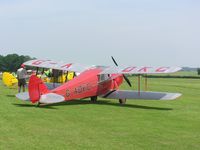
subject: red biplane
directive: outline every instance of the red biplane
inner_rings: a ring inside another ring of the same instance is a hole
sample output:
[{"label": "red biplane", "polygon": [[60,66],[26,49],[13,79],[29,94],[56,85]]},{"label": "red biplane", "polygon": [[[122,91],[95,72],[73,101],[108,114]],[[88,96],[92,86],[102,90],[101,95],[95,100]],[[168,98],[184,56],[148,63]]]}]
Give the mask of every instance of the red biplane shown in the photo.
[{"label": "red biplane", "polygon": [[28,92],[23,93],[19,93],[15,96],[22,100],[29,100],[33,103],[46,104],[55,103],[77,99],[90,98],[94,103],[97,99],[97,97],[100,97],[112,99],[119,99],[119,103],[125,103],[127,99],[135,99],[158,100],[172,100],[177,98],[182,95],[179,93],[158,92],[140,91],[140,82],[139,83],[138,91],[128,90],[120,90],[119,87],[123,83],[123,79],[131,86],[130,80],[126,77],[126,74],[137,74],[140,81],[140,75],[150,74],[154,74],[173,73],[182,69],[179,67],[135,67],[137,66],[119,67],[113,57],[112,58],[116,66],[86,66],[79,64],[73,63],[57,62],[49,60],[31,60],[24,63],[24,65],[29,66],[40,68],[49,68],[57,70],[68,71],[73,71],[79,74],[69,81],[55,88],[50,90],[42,80],[35,75],[32,75],[29,80],[28,88]]}]

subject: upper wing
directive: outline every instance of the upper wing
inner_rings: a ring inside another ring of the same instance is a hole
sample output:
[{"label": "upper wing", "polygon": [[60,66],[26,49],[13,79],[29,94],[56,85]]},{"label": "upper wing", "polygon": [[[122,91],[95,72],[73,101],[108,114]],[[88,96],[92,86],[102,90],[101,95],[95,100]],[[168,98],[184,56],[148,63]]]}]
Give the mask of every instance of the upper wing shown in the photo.
[{"label": "upper wing", "polygon": [[80,73],[89,68],[91,67],[89,66],[87,66],[76,63],[68,63],[60,61],[56,62],[57,61],[47,60],[42,60],[34,59],[36,60],[31,60],[24,63],[24,65],[29,66],[44,68],[56,69],[57,70],[71,71],[78,72]]},{"label": "upper wing", "polygon": [[[124,74],[150,74],[167,73],[172,73],[181,70],[181,68],[179,67],[142,67],[130,66],[128,67],[107,67],[99,74],[117,74],[115,73]],[[68,63],[61,61],[55,62],[57,61],[47,60],[41,60],[35,59],[37,60],[31,60],[24,63],[24,65],[29,66],[31,66],[43,68],[48,68],[60,70],[69,71],[79,72],[80,73],[87,69],[91,68],[91,66],[88,66],[76,63]]]},{"label": "upper wing", "polygon": [[102,95],[101,97],[105,98],[122,99],[135,99],[152,100],[173,100],[181,96],[181,94],[180,93],[176,93],[160,92],[148,92],[142,91],[138,92],[138,91],[120,90],[115,90],[117,91],[114,91],[109,94]]},{"label": "upper wing", "polygon": [[177,67],[143,67],[145,66],[139,67],[134,66],[131,66],[123,68],[121,67],[109,67],[105,69],[105,70],[100,73],[101,74],[117,74],[115,73],[120,74],[154,74],[169,73],[173,73],[178,71],[182,69],[183,68]]}]

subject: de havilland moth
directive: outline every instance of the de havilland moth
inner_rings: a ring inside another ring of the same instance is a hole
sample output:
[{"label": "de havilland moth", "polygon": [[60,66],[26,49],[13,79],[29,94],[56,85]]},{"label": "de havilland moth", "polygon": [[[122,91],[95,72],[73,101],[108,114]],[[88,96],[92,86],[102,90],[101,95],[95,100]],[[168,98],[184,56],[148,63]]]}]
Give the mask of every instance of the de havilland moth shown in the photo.
[{"label": "de havilland moth", "polygon": [[[142,91],[141,92],[140,88],[136,91],[130,90],[120,90],[119,88],[124,79],[130,87],[132,85],[126,75],[130,75],[137,74],[139,81],[140,81],[140,75],[152,74],[156,74],[173,73],[182,69],[179,67],[139,67],[133,66],[121,67],[120,68],[112,56],[112,58],[116,66],[86,66],[81,64],[73,63],[58,62],[49,60],[32,60],[22,63],[26,66],[34,67],[41,68],[65,71],[72,71],[79,74],[71,80],[65,83],[61,84],[53,89],[48,89],[47,85],[36,75],[31,75],[28,86],[28,92],[20,93],[16,94],[16,98],[23,100],[28,100],[33,103],[44,104],[49,104],[78,99],[91,98],[91,101],[95,102],[98,97],[113,99],[118,99],[120,103],[125,103],[127,99],[135,99],[158,100],[172,100],[177,98],[182,95],[179,93],[158,92]],[[140,86],[140,82],[138,82],[139,83],[138,88]]]}]

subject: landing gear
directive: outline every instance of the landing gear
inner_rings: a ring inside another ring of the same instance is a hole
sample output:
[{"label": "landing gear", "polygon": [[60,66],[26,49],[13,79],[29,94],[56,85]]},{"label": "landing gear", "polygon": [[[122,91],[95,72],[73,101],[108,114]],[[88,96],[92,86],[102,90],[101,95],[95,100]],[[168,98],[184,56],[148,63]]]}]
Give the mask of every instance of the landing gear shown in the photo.
[{"label": "landing gear", "polygon": [[40,107],[40,104],[42,103],[38,102],[37,107]]},{"label": "landing gear", "polygon": [[119,99],[119,103],[121,104],[125,104],[126,103],[126,99]]},{"label": "landing gear", "polygon": [[92,96],[91,98],[91,102],[95,103],[97,100],[97,96]]}]

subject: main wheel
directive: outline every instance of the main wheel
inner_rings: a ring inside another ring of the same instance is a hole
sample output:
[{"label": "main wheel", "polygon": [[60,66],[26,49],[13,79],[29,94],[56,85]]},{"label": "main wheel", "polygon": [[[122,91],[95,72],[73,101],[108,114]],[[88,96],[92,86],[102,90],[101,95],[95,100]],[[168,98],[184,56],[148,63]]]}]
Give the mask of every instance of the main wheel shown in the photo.
[{"label": "main wheel", "polygon": [[91,102],[94,102],[94,104],[97,100],[97,96],[92,96],[91,98]]},{"label": "main wheel", "polygon": [[37,107],[40,107],[41,103],[39,101],[37,104]]},{"label": "main wheel", "polygon": [[125,104],[126,103],[126,99],[119,99],[119,103],[121,104]]}]

